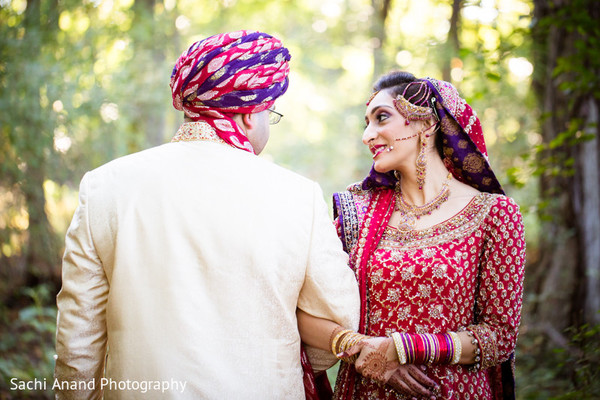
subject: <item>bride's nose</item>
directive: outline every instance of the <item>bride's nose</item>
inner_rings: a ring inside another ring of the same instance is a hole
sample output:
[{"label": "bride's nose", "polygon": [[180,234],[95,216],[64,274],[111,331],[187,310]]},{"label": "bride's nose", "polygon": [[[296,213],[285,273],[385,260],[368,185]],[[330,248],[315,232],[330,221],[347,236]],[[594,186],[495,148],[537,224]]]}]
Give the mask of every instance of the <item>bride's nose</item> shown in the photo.
[{"label": "bride's nose", "polygon": [[372,124],[368,124],[365,128],[363,133],[362,140],[365,145],[368,145],[369,142],[377,137],[377,132],[375,128],[370,125]]}]

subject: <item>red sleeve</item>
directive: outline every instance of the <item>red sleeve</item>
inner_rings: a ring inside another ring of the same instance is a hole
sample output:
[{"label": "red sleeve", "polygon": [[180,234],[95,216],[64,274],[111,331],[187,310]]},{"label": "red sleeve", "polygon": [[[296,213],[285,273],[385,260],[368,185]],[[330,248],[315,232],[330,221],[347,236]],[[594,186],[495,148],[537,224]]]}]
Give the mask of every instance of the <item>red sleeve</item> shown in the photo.
[{"label": "red sleeve", "polygon": [[525,245],[523,221],[518,205],[510,198],[503,196],[499,196],[496,203],[491,209],[485,222],[487,235],[480,267],[479,289],[477,295],[477,304],[478,324],[468,327],[478,339],[481,355],[480,368],[486,368],[498,364],[508,359],[510,354],[514,352],[521,315],[525,258]]}]

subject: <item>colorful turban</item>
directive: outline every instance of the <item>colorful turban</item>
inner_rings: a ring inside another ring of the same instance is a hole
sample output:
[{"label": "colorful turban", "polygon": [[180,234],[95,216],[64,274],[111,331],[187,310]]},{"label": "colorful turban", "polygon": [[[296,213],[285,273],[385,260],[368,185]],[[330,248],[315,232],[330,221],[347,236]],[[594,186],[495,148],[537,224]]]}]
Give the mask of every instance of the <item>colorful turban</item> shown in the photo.
[{"label": "colorful turban", "polygon": [[252,146],[242,130],[232,118],[235,113],[256,113],[272,107],[275,100],[287,91],[290,54],[279,40],[265,33],[244,30],[216,35],[195,43],[179,57],[172,72],[170,86],[172,90],[173,105],[194,121],[204,121],[214,128],[219,137],[235,147],[254,153]]},{"label": "colorful turban", "polygon": [[[484,137],[480,121],[475,112],[459,94],[456,88],[451,83],[430,78],[426,78],[421,81],[426,83],[435,97],[435,111],[440,120],[440,129],[437,134],[442,134],[444,163],[456,179],[484,192],[504,194],[503,190],[489,163]],[[363,182],[363,189],[380,186],[387,187],[394,187],[397,181],[393,171],[386,173],[379,173],[372,168],[368,176]]]}]

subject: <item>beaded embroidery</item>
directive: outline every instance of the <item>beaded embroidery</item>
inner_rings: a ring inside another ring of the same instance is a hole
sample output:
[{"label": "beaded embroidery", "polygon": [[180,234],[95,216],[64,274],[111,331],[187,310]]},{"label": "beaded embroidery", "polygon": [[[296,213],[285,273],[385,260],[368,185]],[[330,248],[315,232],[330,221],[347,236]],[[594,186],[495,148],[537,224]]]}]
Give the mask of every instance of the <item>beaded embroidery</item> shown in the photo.
[{"label": "beaded embroidery", "polygon": [[193,141],[209,141],[230,146],[227,142],[219,137],[214,129],[206,122],[199,121],[197,122],[189,122],[182,124],[175,135],[170,142]]},{"label": "beaded embroidery", "polygon": [[433,110],[429,107],[423,107],[415,105],[411,103],[401,95],[398,95],[394,101],[393,100],[395,107],[402,116],[408,121],[423,120],[427,120],[433,116]]},{"label": "beaded embroidery", "polygon": [[[388,226],[368,265],[367,314],[367,329],[364,334],[388,337],[392,332],[427,333],[431,334],[457,331],[463,325],[476,333],[479,359],[475,365],[441,365],[427,366],[426,374],[440,385],[440,398],[465,399],[490,399],[499,394],[496,387],[499,383],[498,379],[490,380],[490,368],[500,369],[500,363],[513,351],[518,327],[522,288],[523,268],[525,258],[522,222],[517,206],[512,199],[489,193],[481,193],[473,198],[463,210],[448,220],[431,228],[404,232]],[[387,389],[357,374],[352,399],[406,399],[410,398],[391,389]],[[342,373],[338,378],[335,398],[339,399],[350,383]],[[357,207],[365,194],[354,193]]]}]

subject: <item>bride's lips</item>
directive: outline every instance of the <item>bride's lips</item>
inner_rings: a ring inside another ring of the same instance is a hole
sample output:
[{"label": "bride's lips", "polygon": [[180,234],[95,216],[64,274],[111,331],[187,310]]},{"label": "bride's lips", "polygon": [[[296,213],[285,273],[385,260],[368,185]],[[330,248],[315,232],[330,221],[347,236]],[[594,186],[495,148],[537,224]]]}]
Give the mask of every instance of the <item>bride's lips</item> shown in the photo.
[{"label": "bride's lips", "polygon": [[373,153],[373,159],[375,158],[384,151],[387,147],[386,145],[375,145],[370,147],[370,151]]}]

